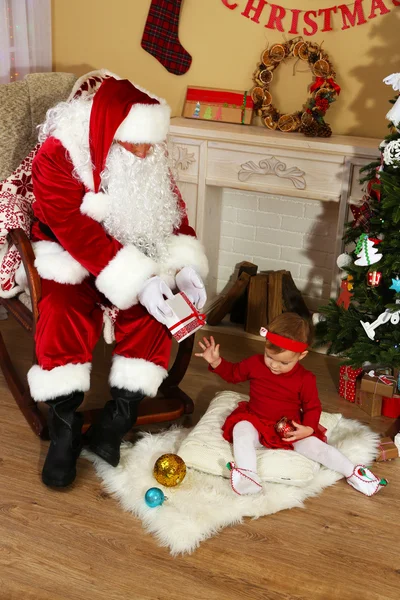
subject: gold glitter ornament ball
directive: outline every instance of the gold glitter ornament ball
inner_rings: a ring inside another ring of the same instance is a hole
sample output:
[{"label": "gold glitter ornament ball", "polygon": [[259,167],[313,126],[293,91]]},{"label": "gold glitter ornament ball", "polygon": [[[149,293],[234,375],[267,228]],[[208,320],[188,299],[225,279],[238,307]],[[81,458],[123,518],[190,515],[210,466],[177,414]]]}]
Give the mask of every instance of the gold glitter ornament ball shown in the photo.
[{"label": "gold glitter ornament ball", "polygon": [[186,473],[186,465],[182,458],[175,454],[165,454],[158,458],[154,465],[153,474],[158,483],[167,487],[173,487],[181,483],[185,477]]}]

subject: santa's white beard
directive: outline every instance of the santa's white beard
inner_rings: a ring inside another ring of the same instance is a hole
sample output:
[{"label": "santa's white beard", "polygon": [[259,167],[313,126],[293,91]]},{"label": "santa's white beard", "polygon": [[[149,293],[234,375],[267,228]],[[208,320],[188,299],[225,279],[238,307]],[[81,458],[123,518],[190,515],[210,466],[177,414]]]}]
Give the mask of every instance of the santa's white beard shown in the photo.
[{"label": "santa's white beard", "polygon": [[107,158],[106,167],[102,175],[102,188],[109,194],[110,206],[108,214],[103,224],[107,232],[123,244],[132,244],[151,258],[158,260],[165,258],[167,239],[180,224],[182,216],[177,196],[173,191],[165,145],[161,144],[154,146],[153,151],[144,159],[138,158],[116,143],[111,149]]}]

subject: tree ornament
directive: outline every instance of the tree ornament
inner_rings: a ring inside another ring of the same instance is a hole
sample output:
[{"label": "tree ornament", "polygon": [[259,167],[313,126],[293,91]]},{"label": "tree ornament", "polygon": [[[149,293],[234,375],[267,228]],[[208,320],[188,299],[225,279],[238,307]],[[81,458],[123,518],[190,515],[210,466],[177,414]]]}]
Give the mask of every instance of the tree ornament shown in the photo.
[{"label": "tree ornament", "polygon": [[[351,256],[347,252],[340,254],[337,258],[336,263],[339,269],[343,269],[353,263],[353,260]],[[347,273],[344,272],[340,274],[342,279],[347,277]]]},{"label": "tree ornament", "polygon": [[383,82],[388,85],[391,85],[394,91],[399,91],[400,93],[400,72],[396,73],[394,73],[384,78]]},{"label": "tree ornament", "polygon": [[[381,313],[378,317],[373,323],[367,322],[360,320],[360,322],[364,329],[368,337],[373,341],[375,337],[375,329],[381,325],[386,323],[390,321],[392,325],[397,325],[400,320],[400,311],[391,312],[390,309],[386,309],[383,313]],[[376,340],[377,342],[380,340]]]},{"label": "tree ornament", "polygon": [[153,474],[158,483],[167,487],[173,487],[181,483],[185,477],[186,473],[186,465],[182,458],[175,454],[165,454],[158,458],[154,466]]},{"label": "tree ornament", "polygon": [[367,285],[371,287],[378,287],[381,281],[382,275],[382,273],[378,271],[374,270],[373,271],[369,271],[367,274]]},{"label": "tree ornament", "polygon": [[352,228],[360,228],[367,232],[369,229],[369,224],[372,213],[368,197],[364,195],[364,201],[362,205],[357,205],[351,204],[350,209],[353,215]]},{"label": "tree ornament", "polygon": [[341,283],[341,291],[339,296],[337,299],[336,303],[338,307],[343,306],[344,310],[348,310],[351,301],[352,295],[352,294],[349,288],[349,284],[347,280],[343,280]]},{"label": "tree ornament", "polygon": [[369,197],[373,199],[376,199],[379,203],[380,201],[381,191],[380,193],[381,182],[379,176],[379,172],[377,168],[375,177],[374,177],[370,180],[369,181],[367,185],[367,192]]},{"label": "tree ornament", "polygon": [[283,417],[274,426],[275,430],[281,438],[283,438],[287,437],[290,433],[295,431],[296,429],[293,424],[292,420],[288,419],[287,417]]},{"label": "tree ornament", "polygon": [[326,317],[322,314],[318,312],[316,312],[312,314],[312,322],[314,326],[315,326],[319,323],[326,321]]},{"label": "tree ornament", "polygon": [[360,266],[369,266],[376,263],[380,261],[383,255],[378,253],[377,249],[373,247],[375,243],[379,243],[380,240],[376,240],[375,238],[368,238],[367,234],[362,234],[359,239],[356,247],[354,251],[358,258],[354,263],[355,265]]},{"label": "tree ornament", "polygon": [[[283,43],[277,43],[268,48],[262,53],[261,61],[258,65],[253,77],[255,85],[251,93],[257,113],[261,116],[265,126],[271,129],[278,129],[285,132],[301,131],[308,136],[328,137],[332,135],[332,131],[329,125],[324,121],[324,117],[331,103],[335,101],[340,92],[340,87],[335,80],[336,76],[327,54],[316,42],[304,41],[300,36]],[[300,59],[308,64],[315,79],[310,88],[311,95],[306,101],[301,110],[288,114],[281,114],[272,103],[272,96],[269,90],[275,71],[283,61],[291,58]]]},{"label": "tree ornament", "polygon": [[153,508],[159,506],[167,499],[163,492],[160,488],[152,487],[146,491],[145,496],[145,501],[148,507]]},{"label": "tree ornament", "polygon": [[398,275],[396,275],[395,278],[392,278],[392,284],[389,288],[389,289],[393,289],[396,293],[400,293],[400,279]]},{"label": "tree ornament", "polygon": [[353,280],[354,279],[352,275],[350,273],[347,278],[347,287],[349,291],[352,291],[354,287]]},{"label": "tree ornament", "polygon": [[[393,140],[388,143],[385,148],[383,152],[383,159],[385,164],[393,167],[394,168],[400,168],[400,139],[396,139],[398,140]],[[399,116],[398,123],[400,120],[400,114]]]},{"label": "tree ornament", "polygon": [[[400,122],[400,94],[395,103],[388,113],[386,114],[386,118],[391,121],[397,128]],[[400,90],[400,73],[394,73],[387,77],[382,81],[385,83],[392,86],[393,90],[399,92]]]}]

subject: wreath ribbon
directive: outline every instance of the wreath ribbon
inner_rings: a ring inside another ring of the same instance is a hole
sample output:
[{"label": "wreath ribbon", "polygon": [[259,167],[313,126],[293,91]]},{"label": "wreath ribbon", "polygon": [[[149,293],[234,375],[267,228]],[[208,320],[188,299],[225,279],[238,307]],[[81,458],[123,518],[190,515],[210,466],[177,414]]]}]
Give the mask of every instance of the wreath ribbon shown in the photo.
[{"label": "wreath ribbon", "polygon": [[331,78],[326,79],[322,77],[318,76],[313,84],[310,88],[310,91],[313,92],[319,89],[323,86],[324,83],[326,83],[335,90],[336,94],[339,95],[341,90],[340,86]]}]

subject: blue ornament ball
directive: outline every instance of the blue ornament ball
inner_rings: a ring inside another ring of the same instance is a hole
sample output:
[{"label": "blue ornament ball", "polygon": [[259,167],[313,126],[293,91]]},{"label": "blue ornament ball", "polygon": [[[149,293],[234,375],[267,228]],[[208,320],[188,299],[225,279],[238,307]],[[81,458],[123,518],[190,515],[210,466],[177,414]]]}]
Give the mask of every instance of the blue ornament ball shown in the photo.
[{"label": "blue ornament ball", "polygon": [[165,496],[162,490],[156,487],[151,487],[153,488],[148,489],[145,495],[145,501],[147,505],[151,508],[158,507],[156,506],[162,505],[165,499]]}]

